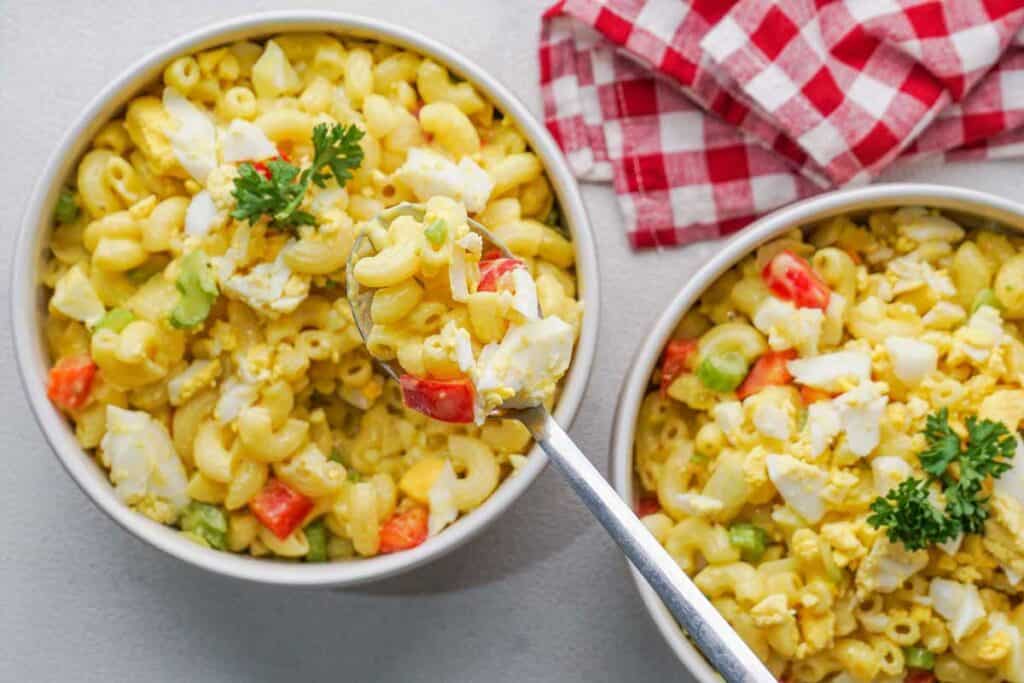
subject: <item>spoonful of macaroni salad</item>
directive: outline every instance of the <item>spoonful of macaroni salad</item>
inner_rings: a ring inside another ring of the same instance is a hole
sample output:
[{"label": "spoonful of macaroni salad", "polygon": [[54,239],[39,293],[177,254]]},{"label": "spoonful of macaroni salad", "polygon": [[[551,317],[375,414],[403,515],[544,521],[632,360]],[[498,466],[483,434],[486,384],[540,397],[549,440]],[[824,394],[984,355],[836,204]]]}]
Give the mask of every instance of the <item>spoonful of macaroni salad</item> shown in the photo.
[{"label": "spoonful of macaroni salad", "polygon": [[574,345],[574,328],[555,315],[545,315],[529,267],[482,225],[468,217],[465,206],[448,197],[435,196],[422,205],[403,203],[382,212],[366,224],[354,245],[347,266],[347,294],[356,324],[374,361],[400,384],[405,405],[439,421],[480,424],[491,414],[521,421],[581,498],[727,681],[775,682],[771,674],[549,414],[558,381],[568,370]]},{"label": "spoonful of macaroni salad", "polygon": [[372,356],[401,386],[405,405],[436,419],[456,423],[483,422],[489,414],[552,403],[557,383],[569,367],[575,337],[573,327],[555,315],[542,316],[536,284],[525,262],[512,255],[486,228],[468,218],[465,207],[446,197],[433,197],[425,206],[403,203],[385,211],[367,225],[354,248],[347,279],[354,317]]}]

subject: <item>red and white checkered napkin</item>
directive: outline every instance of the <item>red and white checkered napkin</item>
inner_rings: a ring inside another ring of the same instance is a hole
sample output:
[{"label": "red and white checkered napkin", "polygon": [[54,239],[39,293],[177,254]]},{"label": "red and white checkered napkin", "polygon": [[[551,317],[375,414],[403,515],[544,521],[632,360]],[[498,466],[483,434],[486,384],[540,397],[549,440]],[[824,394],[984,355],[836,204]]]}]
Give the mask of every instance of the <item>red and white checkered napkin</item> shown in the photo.
[{"label": "red and white checkered napkin", "polygon": [[613,181],[624,211],[628,237],[635,247],[678,245],[729,234],[770,209],[837,185],[866,182],[898,158],[992,159],[1024,153],[1024,0],[707,0],[562,0],[543,15],[540,62],[546,122],[581,180]]}]

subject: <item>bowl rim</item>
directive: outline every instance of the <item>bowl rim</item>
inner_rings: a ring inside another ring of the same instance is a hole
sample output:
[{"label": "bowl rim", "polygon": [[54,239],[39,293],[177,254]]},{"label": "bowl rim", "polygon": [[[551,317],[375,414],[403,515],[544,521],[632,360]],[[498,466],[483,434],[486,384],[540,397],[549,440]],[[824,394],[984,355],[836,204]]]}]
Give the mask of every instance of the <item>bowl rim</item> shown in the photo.
[{"label": "bowl rim", "polygon": [[[984,192],[937,184],[915,183],[886,183],[857,188],[834,190],[777,210],[761,218],[724,243],[723,248],[689,278],[651,327],[634,355],[620,389],[619,400],[614,418],[609,463],[612,486],[627,501],[633,501],[633,446],[636,419],[652,373],[663,348],[680,318],[718,277],[760,246],[793,228],[842,213],[899,205],[922,205],[932,208],[963,211],[1024,229],[1024,204]],[[688,671],[701,683],[718,683],[720,677],[683,633],[667,609],[640,574],[630,565],[630,571],[647,611],[665,640]]]},{"label": "bowl rim", "polygon": [[465,515],[442,532],[411,551],[358,560],[300,565],[206,549],[125,506],[116,496],[105,474],[78,444],[68,423],[46,398],[45,385],[48,362],[45,355],[41,322],[42,293],[38,278],[43,242],[50,231],[50,209],[62,184],[96,130],[174,57],[239,39],[262,38],[281,33],[318,31],[390,42],[434,59],[471,83],[517,125],[541,160],[574,239],[579,297],[585,309],[572,364],[553,414],[568,429],[582,401],[596,352],[599,306],[598,258],[591,228],[578,186],[560,149],[543,125],[534,118],[525,105],[500,82],[459,52],[419,33],[385,21],[342,12],[303,10],[252,13],[209,24],[173,39],[136,61],[102,89],[76,118],[50,156],[30,196],[19,227],[11,272],[10,302],[15,359],[28,403],[51,449],[80,489],[117,524],[148,544],[194,566],[229,577],[267,584],[298,586],[352,586],[392,576],[430,562],[467,542],[496,520],[530,485],[547,465],[547,458],[535,444],[524,466],[505,479],[482,505]]}]

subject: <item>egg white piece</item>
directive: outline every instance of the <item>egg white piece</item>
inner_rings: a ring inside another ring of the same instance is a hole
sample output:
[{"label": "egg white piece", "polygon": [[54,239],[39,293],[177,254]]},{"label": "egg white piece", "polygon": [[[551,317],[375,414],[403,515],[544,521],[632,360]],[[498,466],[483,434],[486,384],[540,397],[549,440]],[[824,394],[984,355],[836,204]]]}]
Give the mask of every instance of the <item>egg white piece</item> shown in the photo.
[{"label": "egg white piece", "polygon": [[500,343],[488,345],[480,355],[475,372],[475,385],[478,393],[484,395],[490,392],[511,393],[511,398],[506,398],[502,403],[511,408],[524,408],[542,404],[554,389],[557,379],[565,373],[570,363],[574,336],[572,327],[556,316],[549,317],[511,326]]},{"label": "egg white piece", "polygon": [[797,383],[832,392],[840,389],[840,380],[850,378],[860,381],[870,379],[871,371],[871,359],[869,354],[861,351],[850,350],[830,353],[809,358],[795,359],[787,362],[787,367]]},{"label": "egg white piece", "polygon": [[278,155],[277,147],[266,135],[261,128],[250,122],[236,118],[230,123],[223,136],[221,146],[223,157],[225,162],[258,161],[274,157]]},{"label": "egg white piece", "polygon": [[218,165],[217,154],[217,137],[216,128],[210,117],[172,87],[166,87],[163,93],[163,106],[177,127],[165,132],[177,159],[184,169],[198,182],[204,185],[211,171]]},{"label": "egg white piece", "polygon": [[107,430],[100,444],[102,461],[110,470],[110,476],[118,496],[129,505],[138,503],[150,496],[166,501],[180,512],[189,502],[186,473],[165,426],[145,412],[125,410],[113,405],[107,405]]},{"label": "egg white piece", "polygon": [[864,590],[890,593],[901,587],[906,580],[927,566],[929,558],[928,550],[908,551],[901,542],[892,542],[880,535],[874,542],[871,549],[858,568],[855,580],[857,585]]},{"label": "egg white piece", "polygon": [[864,457],[870,454],[878,445],[880,438],[880,425],[883,414],[889,398],[881,392],[883,384],[871,382],[863,382],[855,388],[837,397],[833,402],[838,411],[842,428],[846,435],[846,443],[849,450],[857,456]]},{"label": "egg white piece", "polygon": [[931,583],[929,592],[934,610],[946,619],[951,633],[957,642],[971,632],[984,620],[986,613],[977,586],[940,578],[934,578]]},{"label": "egg white piece", "polygon": [[209,191],[203,190],[193,196],[186,211],[185,222],[185,233],[192,237],[202,237],[208,234],[210,230],[220,219],[217,208]]},{"label": "egg white piece", "polygon": [[428,536],[435,536],[458,517],[458,510],[455,500],[455,489],[457,480],[450,461],[445,461],[444,466],[432,485],[428,493],[429,508],[428,525]]},{"label": "egg white piece", "polygon": [[526,319],[535,319],[539,317],[539,310],[536,283],[526,268],[516,267],[510,273],[514,288],[512,307]]},{"label": "egg white piece", "polygon": [[482,211],[485,207],[494,185],[488,173],[469,157],[465,157],[457,164],[434,151],[424,148],[410,148],[405,162],[394,174],[394,178],[411,189],[420,201],[426,201],[430,198],[438,195],[452,198],[463,203],[469,212],[474,213]]},{"label": "egg white piece", "polygon": [[807,426],[812,456],[816,458],[822,454],[831,444],[833,440],[841,431],[841,425],[839,413],[831,401],[819,401],[807,407]]},{"label": "egg white piece", "polygon": [[821,494],[828,480],[827,472],[788,455],[771,454],[766,457],[766,464],[769,478],[787,504],[804,519],[811,523],[818,523],[825,514],[825,504]]},{"label": "egg white piece", "polygon": [[66,316],[84,323],[90,327],[98,322],[106,313],[105,308],[81,264],[77,264],[65,273],[55,284],[55,290],[50,302],[51,307]]},{"label": "egg white piece", "polygon": [[214,410],[214,417],[220,424],[226,424],[236,419],[242,410],[254,404],[259,399],[259,384],[244,381],[231,377],[222,384],[219,398]]},{"label": "egg white piece", "polygon": [[913,474],[912,466],[901,458],[894,456],[878,456],[871,461],[871,465],[873,476],[874,487],[878,495],[884,497],[887,493]]},{"label": "egg white piece", "polygon": [[893,371],[898,379],[908,385],[913,386],[918,384],[928,375],[936,370],[938,361],[938,353],[935,347],[925,342],[906,337],[891,336],[886,339],[885,346],[893,367]]}]

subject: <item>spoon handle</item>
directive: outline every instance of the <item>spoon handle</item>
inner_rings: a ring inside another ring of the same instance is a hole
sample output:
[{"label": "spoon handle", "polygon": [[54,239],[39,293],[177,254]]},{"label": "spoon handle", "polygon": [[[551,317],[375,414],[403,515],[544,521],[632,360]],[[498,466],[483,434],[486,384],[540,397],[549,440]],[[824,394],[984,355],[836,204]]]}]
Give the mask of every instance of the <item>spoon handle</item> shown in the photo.
[{"label": "spoon handle", "polygon": [[517,416],[528,428],[537,442],[558,468],[581,499],[619,545],[634,566],[643,576],[710,662],[729,683],[776,683],[776,679],[701,592],[564,431],[543,407],[521,411]]}]

